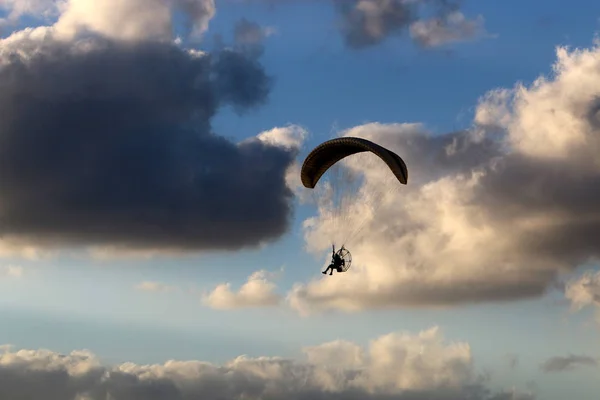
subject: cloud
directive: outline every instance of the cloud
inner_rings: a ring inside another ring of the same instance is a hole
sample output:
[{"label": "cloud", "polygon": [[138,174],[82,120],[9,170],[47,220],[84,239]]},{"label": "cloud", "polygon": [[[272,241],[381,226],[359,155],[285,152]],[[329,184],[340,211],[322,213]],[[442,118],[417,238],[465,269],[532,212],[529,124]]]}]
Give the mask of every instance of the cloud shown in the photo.
[{"label": "cloud", "polygon": [[[302,127],[297,125],[290,125],[283,127],[277,127],[259,134],[257,138],[264,143],[269,145],[282,147],[291,151],[297,151],[301,149],[308,136],[308,131]],[[298,158],[288,167],[286,174],[286,182],[288,187],[293,191],[296,198],[302,200],[302,196],[306,195],[299,177],[301,168]]]},{"label": "cloud", "polygon": [[54,0],[0,0],[0,11],[6,12],[6,17],[0,19],[0,29],[6,26],[14,25],[18,20],[24,16],[29,16],[47,18],[59,15],[58,1]]},{"label": "cloud", "polygon": [[473,20],[467,19],[462,13],[458,12],[452,12],[439,18],[435,18],[427,20],[416,21],[410,25],[410,34],[413,39],[422,46],[427,47],[435,47],[455,42],[470,40],[481,37],[485,34],[484,21],[481,16]]},{"label": "cloud", "polygon": [[167,292],[174,291],[175,287],[159,282],[149,281],[143,281],[136,285],[135,284],[135,289],[140,291],[153,292]]},{"label": "cloud", "polygon": [[541,366],[541,369],[545,372],[549,373],[554,372],[560,372],[569,371],[579,367],[583,367],[585,366],[592,367],[596,367],[598,364],[597,360],[593,358],[588,356],[575,355],[571,355],[566,357],[553,357],[544,362]]},{"label": "cloud", "polygon": [[416,335],[397,333],[375,339],[364,354],[363,362],[347,365],[264,357],[252,358],[241,356],[221,366],[199,361],[169,361],[163,364],[145,365],[127,363],[110,367],[102,365],[94,355],[86,351],[78,351],[64,355],[45,350],[5,350],[0,356],[0,398],[43,398],[49,400],[61,400],[71,398],[91,400],[130,400],[143,398],[149,400],[206,398],[215,399],[257,399],[274,400],[278,399],[365,400],[415,400],[429,398],[444,400],[457,400],[467,398],[475,400],[534,399],[532,395],[507,392],[493,393],[485,386],[487,382],[475,376],[469,346],[463,343],[447,344],[438,329],[434,328]]},{"label": "cloud", "polygon": [[274,28],[263,28],[258,24],[243,18],[236,23],[234,30],[234,40],[236,44],[244,45],[247,44],[257,44],[262,43],[264,39],[268,36],[272,35],[274,32]]},{"label": "cloud", "polygon": [[23,276],[24,271],[23,267],[19,266],[11,265],[6,266],[0,267],[0,277],[19,278]]},{"label": "cloud", "polygon": [[[408,31],[417,44],[427,47],[434,47],[449,43],[473,39],[481,36],[485,33],[483,17],[479,17],[473,20],[467,19],[458,9],[457,3],[441,0],[332,0],[341,18],[340,27],[346,44],[352,48],[360,49],[380,44],[390,37],[400,35]],[[427,18],[423,15],[432,10],[436,16],[432,18]]]},{"label": "cloud", "polygon": [[333,2],[342,18],[341,25],[341,29],[345,42],[349,47],[356,48],[362,48],[372,46],[380,43],[392,34],[399,34],[405,28],[415,19],[416,9],[416,4],[402,1],[388,0],[362,0],[350,1],[338,0]]},{"label": "cloud", "polygon": [[231,291],[231,283],[224,283],[219,285],[208,294],[203,297],[203,302],[211,308],[220,309],[232,309],[254,307],[262,307],[275,306],[279,304],[281,300],[281,296],[275,292],[276,286],[271,280],[271,275],[266,271],[262,270],[254,273],[248,278],[247,282],[242,285],[237,292]]},{"label": "cloud", "polygon": [[104,0],[100,2],[95,0],[0,0],[0,9],[4,8],[8,13],[5,23],[14,23],[24,16],[42,17],[46,19],[55,18],[55,27],[57,35],[63,38],[71,39],[83,32],[90,32],[114,39],[129,40],[138,40],[147,39],[171,41],[174,37],[175,16],[178,12],[186,23],[188,37],[194,39],[199,38],[208,28],[209,21],[215,16],[216,9],[214,0]]},{"label": "cloud", "polygon": [[[442,307],[467,303],[515,300],[540,296],[554,288],[558,277],[599,256],[600,220],[599,209],[600,155],[600,100],[600,43],[587,49],[570,50],[558,47],[553,76],[539,78],[529,87],[519,84],[512,89],[494,91],[481,98],[472,129],[435,136],[417,124],[368,124],[345,131],[342,135],[366,137],[394,150],[407,161],[410,184],[398,188],[388,198],[376,199],[369,193],[376,191],[378,179],[390,173],[381,163],[368,166],[350,165],[356,172],[365,174],[365,184],[345,209],[352,218],[347,223],[351,227],[356,219],[364,221],[362,233],[354,242],[347,244],[354,257],[352,269],[331,279],[321,279],[295,286],[289,295],[291,305],[304,313],[327,309],[354,311],[363,309],[426,306]],[[334,222],[322,208],[315,217],[305,221],[307,248],[315,254],[323,254],[329,246],[327,238]],[[379,207],[374,215],[369,212],[373,206]]]},{"label": "cloud", "polygon": [[[316,0],[316,2],[333,4],[337,17],[336,25],[342,36],[346,46],[353,49],[364,49],[378,45],[393,37],[401,36],[405,34],[413,40],[419,46],[430,48],[463,41],[468,41],[488,36],[484,26],[484,20],[481,15],[471,19],[465,16],[459,9],[459,1],[451,0]],[[233,2],[248,3],[261,3],[273,7],[283,4],[297,3],[297,0],[228,0]]]},{"label": "cloud", "polygon": [[565,296],[571,303],[573,310],[580,310],[585,307],[590,306],[600,307],[600,272],[587,271],[582,275],[580,277],[571,279],[565,286]]},{"label": "cloud", "polygon": [[14,242],[4,239],[0,239],[0,258],[16,257],[28,260],[37,261],[44,258],[51,256],[53,252],[46,249],[43,249],[30,244]]},{"label": "cloud", "polygon": [[354,369],[359,368],[364,364],[365,358],[364,349],[352,342],[341,340],[334,341],[315,346],[308,346],[303,349],[303,352],[306,356],[309,363],[317,365],[321,365],[333,367],[350,368]]},{"label": "cloud", "polygon": [[[262,27],[258,24],[243,18],[236,22],[234,29],[234,35],[233,37],[236,48],[252,57],[260,57],[264,51],[264,42],[267,37],[275,33],[274,28],[268,27]],[[217,42],[219,45],[222,40],[220,36],[217,36]]]},{"label": "cloud", "polygon": [[49,247],[89,246],[127,250],[188,251],[215,249],[239,249],[276,239],[286,232],[291,218],[293,194],[286,182],[287,171],[295,159],[297,149],[268,142],[257,137],[236,144],[214,133],[209,122],[221,107],[231,106],[239,111],[250,110],[266,102],[272,83],[257,60],[239,51],[225,49],[212,53],[200,53],[183,49],[169,42],[144,41],[134,42],[89,36],[71,41],[56,38],[56,28],[41,27],[18,32],[0,42],[0,113],[11,116],[0,120],[0,155],[3,165],[0,175],[0,214],[2,242],[13,248],[28,246]]},{"label": "cloud", "polygon": [[293,151],[300,149],[309,134],[305,129],[297,125],[289,125],[284,127],[277,127],[267,131],[260,133],[257,137],[260,141],[268,145],[280,147]]}]

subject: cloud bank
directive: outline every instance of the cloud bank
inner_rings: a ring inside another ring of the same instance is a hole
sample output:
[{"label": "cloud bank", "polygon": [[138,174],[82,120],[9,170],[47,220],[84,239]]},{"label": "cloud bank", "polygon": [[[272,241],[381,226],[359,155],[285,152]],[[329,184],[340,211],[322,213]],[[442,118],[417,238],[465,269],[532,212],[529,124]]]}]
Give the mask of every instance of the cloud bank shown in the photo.
[{"label": "cloud bank", "polygon": [[[70,0],[60,8],[61,13],[54,25],[20,31],[0,41],[0,114],[6,116],[0,119],[0,231],[4,248],[92,246],[130,251],[194,251],[220,249],[235,250],[277,239],[287,231],[291,218],[293,194],[287,185],[287,172],[299,149],[256,137],[236,143],[219,136],[211,127],[211,120],[222,107],[231,107],[240,112],[257,108],[267,101],[272,84],[254,52],[225,47],[209,54],[176,46],[172,30],[174,10],[183,9],[195,28],[202,30],[215,11],[212,0],[149,1],[128,0],[109,7],[93,0]],[[13,11],[25,3],[12,2]]]},{"label": "cloud bank", "polygon": [[[419,124],[368,124],[345,131],[342,135],[366,137],[394,150],[407,161],[411,177],[408,185],[396,191],[367,221],[361,238],[348,247],[354,255],[353,268],[345,274],[296,286],[289,295],[290,304],[304,313],[327,309],[354,311],[363,309],[426,306],[444,306],[491,301],[507,301],[539,296],[554,286],[558,277],[599,256],[600,240],[599,186],[600,174],[600,44],[585,49],[558,48],[552,76],[539,78],[529,87],[519,84],[512,89],[498,89],[484,95],[477,107],[473,128],[463,131],[434,136]],[[319,215],[305,223],[308,249],[318,254],[328,248],[325,232],[332,228],[322,209]],[[367,210],[364,196],[379,175],[389,173],[384,167],[363,169],[367,182],[351,209],[354,216]]]},{"label": "cloud bank", "polygon": [[[418,334],[396,333],[376,338],[366,350],[351,343],[334,342],[305,349],[306,361],[263,357],[257,358],[239,357],[221,366],[199,361],[169,361],[164,364],[140,365],[129,363],[104,367],[93,354],[86,351],[77,351],[64,355],[45,350],[5,350],[0,356],[0,398],[43,398],[49,400],[75,399],[80,400],[126,400],[143,399],[148,400],[199,399],[267,399],[412,400],[431,398],[442,400],[472,399],[477,400],[534,400],[532,393],[492,392],[486,387],[486,381],[476,376],[469,346],[463,343],[447,343],[436,327]],[[357,357],[353,360],[345,354],[345,348],[352,348]]]},{"label": "cloud bank", "polygon": [[[359,50],[377,46],[394,37],[406,36],[419,46],[427,48],[439,47],[447,44],[474,40],[488,35],[484,26],[485,22],[482,16],[471,18],[464,15],[460,10],[460,1],[450,0],[314,0],[313,2],[333,5],[336,15],[335,25],[340,34],[345,45],[350,49]],[[230,2],[267,4],[271,7],[293,3],[303,2],[298,0],[229,0]]]}]

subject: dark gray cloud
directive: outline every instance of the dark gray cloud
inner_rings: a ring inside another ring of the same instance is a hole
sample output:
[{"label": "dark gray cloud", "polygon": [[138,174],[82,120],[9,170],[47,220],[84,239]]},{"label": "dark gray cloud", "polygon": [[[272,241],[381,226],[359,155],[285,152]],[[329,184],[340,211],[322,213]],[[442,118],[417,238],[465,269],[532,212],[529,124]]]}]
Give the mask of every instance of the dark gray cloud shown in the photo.
[{"label": "dark gray cloud", "polygon": [[0,234],[17,240],[50,245],[102,245],[173,250],[234,249],[277,238],[286,231],[290,218],[292,193],[285,184],[285,173],[295,156],[294,150],[269,145],[257,139],[238,144],[230,142],[212,131],[210,122],[221,106],[231,106],[240,111],[252,109],[266,102],[272,82],[257,60],[240,51],[222,50],[202,57],[172,45],[150,42],[124,43],[94,38],[85,43],[66,43],[47,39],[39,43],[17,43],[16,49],[35,48],[22,57],[7,45],[0,71]]},{"label": "dark gray cloud", "polygon": [[258,24],[243,18],[236,23],[234,30],[234,41],[238,44],[254,44],[259,43],[263,41],[265,37],[265,33],[262,27]]},{"label": "dark gray cloud", "polygon": [[0,399],[89,400],[189,400],[195,399],[252,400],[422,400],[430,399],[443,400],[534,400],[534,395],[506,392],[493,392],[480,383],[415,390],[378,389],[372,392],[365,389],[358,383],[353,383],[353,379],[360,379],[360,372],[328,368],[281,359],[255,359],[239,358],[224,366],[218,366],[197,361],[171,361],[163,365],[142,366],[130,363],[111,367],[103,366],[91,355],[82,352],[64,355],[43,351],[21,351],[0,356],[3,362],[0,368]]},{"label": "dark gray cloud", "polygon": [[600,175],[594,171],[587,171],[575,162],[569,164],[556,162],[550,158],[546,159],[533,158],[519,154],[510,154],[487,168],[488,172],[483,178],[474,198],[474,203],[483,204],[489,210],[494,210],[488,214],[498,222],[510,220],[516,221],[523,218],[560,216],[562,221],[556,224],[550,224],[537,234],[523,238],[519,250],[557,261],[563,261],[573,266],[577,266],[593,257],[599,255],[600,243],[600,226],[597,216],[600,199]]},{"label": "dark gray cloud", "polygon": [[392,35],[401,34],[411,23],[417,19],[419,5],[415,2],[409,3],[402,0],[333,0],[335,6],[341,17],[340,28],[346,44],[353,48],[364,48],[378,44]]},{"label": "dark gray cloud", "polygon": [[433,47],[452,42],[472,39],[479,36],[484,32],[482,20],[471,20],[467,18],[460,12],[460,1],[442,0],[333,0],[334,5],[340,17],[339,26],[345,42],[351,48],[360,49],[377,45],[391,37],[409,33],[416,44],[425,47]]},{"label": "dark gray cloud", "polygon": [[[311,2],[328,3],[332,4],[338,17],[336,23],[346,45],[353,49],[363,49],[378,45],[392,37],[407,35],[419,46],[431,48],[453,42],[471,40],[485,34],[483,18],[470,19],[464,16],[460,11],[461,0],[312,0]],[[232,2],[265,4],[273,8],[279,5],[294,3],[305,3],[310,0],[227,0]]]},{"label": "dark gray cloud", "polygon": [[569,371],[581,367],[597,367],[598,363],[596,359],[592,357],[588,356],[578,355],[571,355],[564,357],[553,357],[544,362],[541,366],[542,371],[549,373],[552,372],[560,372]]},{"label": "dark gray cloud", "polygon": [[261,56],[264,50],[264,41],[270,31],[262,27],[258,24],[243,18],[238,20],[234,28],[234,43],[236,44],[236,48],[245,53],[253,57],[257,58]]}]

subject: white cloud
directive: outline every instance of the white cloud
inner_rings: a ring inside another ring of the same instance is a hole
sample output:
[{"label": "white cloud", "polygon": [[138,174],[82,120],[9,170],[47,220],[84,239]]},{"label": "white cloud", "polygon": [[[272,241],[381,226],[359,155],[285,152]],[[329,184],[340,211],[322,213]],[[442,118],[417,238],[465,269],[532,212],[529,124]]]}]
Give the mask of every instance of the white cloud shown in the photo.
[{"label": "white cloud", "polygon": [[0,29],[4,25],[8,25],[16,23],[22,16],[30,16],[47,18],[49,17],[58,15],[59,11],[59,7],[62,2],[55,0],[0,0],[0,11],[4,10],[7,14],[5,19],[0,18]]},{"label": "white cloud", "polygon": [[53,26],[56,36],[71,39],[80,33],[88,31],[108,37],[116,39],[137,41],[146,39],[171,41],[175,39],[173,28],[175,12],[181,11],[191,22],[191,37],[196,38],[206,31],[210,20],[214,17],[216,10],[214,0],[104,0],[2,0],[0,6],[9,11],[7,22],[13,22],[25,15],[56,17],[56,22]]},{"label": "white cloud", "polygon": [[[415,335],[396,333],[374,339],[366,350],[350,343],[342,346],[353,347],[361,357],[353,360],[340,352],[329,352],[330,360],[310,360],[310,350],[306,351],[309,356],[309,362],[267,357],[251,358],[241,356],[221,366],[199,361],[169,361],[163,364],[143,365],[127,363],[111,367],[103,366],[93,354],[83,350],[64,355],[45,350],[12,350],[6,347],[0,355],[0,380],[5,383],[0,386],[0,398],[43,398],[49,400],[72,398],[95,400],[117,399],[128,400],[143,398],[147,400],[202,398],[217,399],[316,399],[413,400],[427,398],[442,400],[453,400],[467,398],[475,400],[514,399],[509,392],[492,393],[485,387],[486,382],[476,375],[469,346],[464,343],[447,343],[437,327]],[[330,349],[341,344],[322,345]],[[521,399],[533,399],[533,395],[524,395]]]},{"label": "white cloud", "polygon": [[208,23],[215,13],[215,7],[214,0],[178,0],[169,2],[162,0],[105,0],[101,2],[94,0],[70,0],[56,25],[58,31],[69,36],[73,36],[82,28],[114,38],[129,40],[152,39],[173,40],[173,13],[175,9],[183,10],[191,20],[194,27],[192,32],[196,35],[202,33],[208,28]]},{"label": "white cloud", "polygon": [[468,19],[461,12],[457,11],[443,16],[442,18],[437,18],[426,20],[421,20],[413,22],[410,26],[410,34],[412,38],[422,45],[428,47],[435,47],[450,43],[471,40],[481,37],[485,34],[484,19],[480,16],[472,20]]},{"label": "white cloud", "polygon": [[600,272],[587,271],[582,276],[573,279],[568,282],[566,286],[565,293],[566,298],[570,300],[575,310],[579,310],[587,306],[591,306],[593,305],[600,306]]},{"label": "white cloud", "polygon": [[135,289],[142,291],[151,292],[169,292],[175,290],[175,287],[159,282],[151,281],[143,281],[136,285],[135,284]]},{"label": "white cloud", "polygon": [[[299,151],[304,144],[308,136],[308,131],[299,125],[290,125],[283,127],[276,127],[270,130],[262,132],[256,136],[257,139],[267,144],[274,146],[279,146],[291,150]],[[286,172],[286,178],[287,186],[298,196],[305,194],[300,179],[300,173],[301,165],[296,161],[291,165]]]},{"label": "white cloud", "polygon": [[596,314],[596,319],[600,324],[600,272],[586,271],[580,277],[573,278],[566,283],[565,288],[565,297],[571,304],[571,311],[579,311],[585,308],[590,308],[594,310]]},{"label": "white cloud", "polygon": [[[558,275],[571,270],[599,254],[596,238],[600,236],[600,214],[598,210],[600,171],[600,46],[576,50],[558,49],[554,76],[538,79],[530,88],[518,84],[514,89],[494,91],[483,97],[477,111],[474,127],[467,131],[435,136],[416,124],[368,124],[345,131],[343,135],[365,137],[393,150],[406,160],[409,172],[409,184],[399,188],[381,204],[369,196],[382,174],[390,174],[384,165],[354,165],[354,169],[365,174],[365,184],[355,197],[356,202],[346,207],[351,217],[367,216],[364,231],[348,247],[354,258],[351,270],[330,279],[317,279],[307,284],[297,284],[288,296],[291,305],[303,313],[327,309],[353,311],[361,309],[418,306],[444,306],[473,302],[513,300],[541,295],[553,285]],[[316,254],[329,248],[328,234],[333,228],[331,219],[321,217],[327,212],[321,209],[318,216],[305,222],[307,248]],[[375,215],[367,214],[373,204],[380,206]]]},{"label": "white cloud", "polygon": [[275,292],[277,287],[270,279],[272,279],[269,272],[262,270],[253,273],[237,292],[231,291],[231,283],[223,283],[219,285],[211,292],[203,297],[203,302],[211,308],[220,309],[231,309],[253,307],[260,307],[275,306],[279,304],[281,300],[281,296]]},{"label": "white cloud", "polygon": [[309,363],[319,365],[347,368],[360,368],[364,363],[365,354],[363,348],[352,342],[341,340],[334,341],[315,346],[308,346],[303,348],[303,352],[306,356]]},{"label": "white cloud", "polygon": [[106,0],[102,1],[88,0],[70,0],[55,26],[59,33],[73,37],[80,31],[84,29],[114,38],[133,40],[145,38],[157,39],[170,38],[172,34],[171,17],[171,11],[168,2],[157,0]]},{"label": "white cloud", "polygon": [[262,132],[256,136],[260,141],[273,146],[280,146],[289,149],[300,149],[309,134],[305,129],[297,125],[289,125],[284,127],[276,127],[270,130]]},{"label": "white cloud", "polygon": [[371,392],[380,392],[382,388],[388,388],[395,392],[403,390],[425,390],[432,387],[459,387],[473,377],[472,361],[470,347],[465,343],[446,344],[439,328],[435,327],[415,335],[404,333],[394,333],[382,336],[371,342],[368,351],[353,343],[345,341],[336,341],[303,349],[310,363],[331,367],[359,369],[363,373],[355,379],[356,383],[367,388]]},{"label": "white cloud", "polygon": [[[597,70],[600,63],[600,42],[590,49],[576,49],[572,50],[562,47],[556,48],[557,59],[553,67],[554,75],[550,77],[541,76],[529,87],[519,84],[511,91],[501,90],[491,92],[479,107],[480,110],[495,110],[499,116],[497,123],[508,131],[508,142],[513,150],[532,158],[548,159],[576,165],[582,167],[586,165],[596,171],[600,167],[599,162],[600,136],[598,132],[600,117],[598,113],[598,100],[600,96],[600,75]],[[580,156],[579,160],[572,160],[573,153]],[[484,112],[478,110],[480,117]]]},{"label": "white cloud", "polygon": [[0,267],[0,277],[19,278],[23,276],[24,271],[23,267],[14,265],[10,265],[6,266]]}]

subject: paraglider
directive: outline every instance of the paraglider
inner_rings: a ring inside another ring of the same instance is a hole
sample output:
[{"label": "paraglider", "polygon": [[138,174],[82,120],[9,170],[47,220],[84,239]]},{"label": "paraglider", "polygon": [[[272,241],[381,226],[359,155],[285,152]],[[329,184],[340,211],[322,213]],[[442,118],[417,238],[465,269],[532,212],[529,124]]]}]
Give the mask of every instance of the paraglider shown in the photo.
[{"label": "paraglider", "polygon": [[[398,183],[407,184],[408,174],[406,165],[400,156],[388,149],[367,139],[355,137],[341,137],[324,142],[312,150],[305,159],[301,171],[301,180],[304,187],[312,190],[316,195],[323,194],[322,198],[316,200],[323,218],[330,220],[330,232],[333,249],[331,263],[323,273],[344,272],[350,268],[352,257],[345,245],[360,232],[369,216],[366,211],[358,212],[353,209],[356,205],[356,196],[360,194],[363,203],[371,202],[380,205],[385,199],[385,194],[392,192]],[[387,166],[391,173],[379,173],[378,168],[373,168],[377,173],[371,175],[370,180],[375,181],[375,178],[382,178],[383,182],[373,182],[369,187],[363,186],[360,177],[365,177],[365,171],[374,159],[381,165]],[[324,186],[321,191],[314,190],[323,177],[324,182],[318,186]],[[335,251],[335,244],[341,244],[340,250]]]}]

